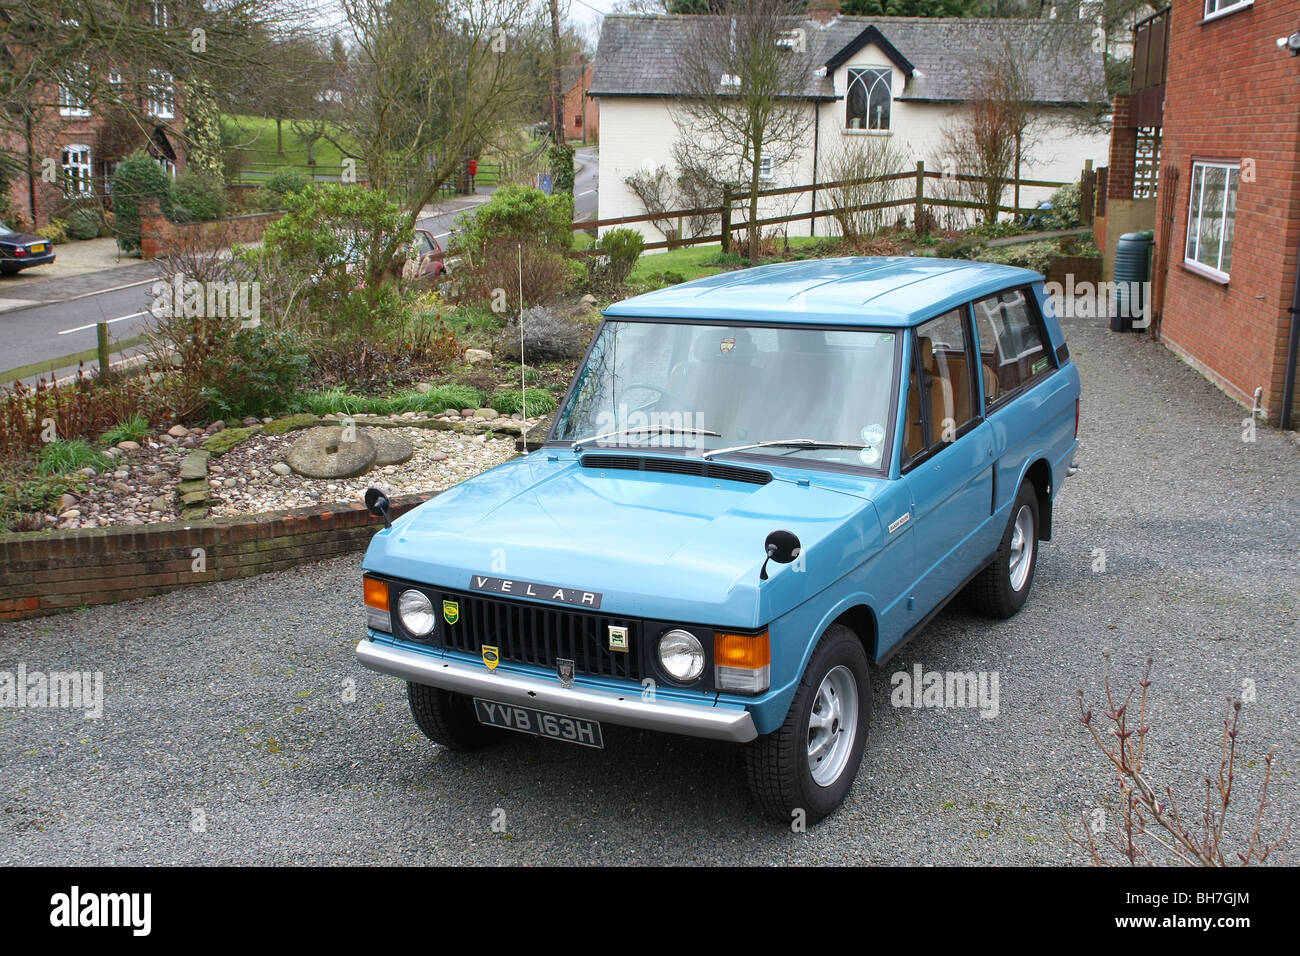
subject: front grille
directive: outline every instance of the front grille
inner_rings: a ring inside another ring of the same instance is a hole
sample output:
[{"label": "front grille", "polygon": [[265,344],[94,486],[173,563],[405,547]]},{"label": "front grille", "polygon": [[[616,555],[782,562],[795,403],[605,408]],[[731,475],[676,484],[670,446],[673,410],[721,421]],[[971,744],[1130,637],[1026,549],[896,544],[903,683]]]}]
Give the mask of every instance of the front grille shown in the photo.
[{"label": "front grille", "polygon": [[709,478],[764,485],[772,481],[772,475],[768,472],[695,459],[660,458],[619,455],[588,454],[583,456],[581,463],[584,468],[607,470],[630,470],[695,475]]},{"label": "front grille", "polygon": [[[641,622],[635,619],[567,609],[515,600],[505,600],[460,592],[444,591],[436,594],[435,610],[441,615],[444,599],[459,603],[459,617],[456,625],[448,625],[444,618],[438,621],[438,630],[446,647],[479,656],[484,644],[497,647],[502,660],[554,669],[557,658],[573,660],[576,673],[639,681],[641,677],[640,652]],[[612,652],[608,646],[608,629],[610,625],[628,628],[630,650]]]}]

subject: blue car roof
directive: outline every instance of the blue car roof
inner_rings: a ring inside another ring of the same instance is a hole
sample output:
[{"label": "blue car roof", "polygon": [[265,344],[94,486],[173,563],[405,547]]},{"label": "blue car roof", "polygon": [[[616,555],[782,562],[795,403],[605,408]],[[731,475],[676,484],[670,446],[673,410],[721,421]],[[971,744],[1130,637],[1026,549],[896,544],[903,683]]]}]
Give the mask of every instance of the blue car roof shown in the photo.
[{"label": "blue car roof", "polygon": [[605,316],[681,319],[713,319],[730,321],[902,327],[916,324],[970,300],[1012,286],[1042,281],[1040,273],[1005,265],[924,257],[843,257],[774,264],[725,273],[675,285],[615,303],[605,310]]}]

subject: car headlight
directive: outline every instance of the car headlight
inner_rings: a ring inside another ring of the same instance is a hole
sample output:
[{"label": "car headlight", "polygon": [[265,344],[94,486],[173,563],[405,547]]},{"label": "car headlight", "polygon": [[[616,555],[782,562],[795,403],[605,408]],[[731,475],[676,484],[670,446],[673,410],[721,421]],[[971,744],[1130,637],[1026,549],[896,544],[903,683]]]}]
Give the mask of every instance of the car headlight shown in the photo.
[{"label": "car headlight", "polygon": [[434,630],[436,620],[431,600],[420,591],[407,589],[400,594],[398,604],[398,616],[405,630],[414,637],[425,637]]},{"label": "car headlight", "polygon": [[674,679],[683,683],[693,681],[702,675],[705,665],[705,656],[703,647],[700,641],[694,634],[682,629],[673,629],[662,635],[659,641],[658,648],[659,659],[665,671]]}]

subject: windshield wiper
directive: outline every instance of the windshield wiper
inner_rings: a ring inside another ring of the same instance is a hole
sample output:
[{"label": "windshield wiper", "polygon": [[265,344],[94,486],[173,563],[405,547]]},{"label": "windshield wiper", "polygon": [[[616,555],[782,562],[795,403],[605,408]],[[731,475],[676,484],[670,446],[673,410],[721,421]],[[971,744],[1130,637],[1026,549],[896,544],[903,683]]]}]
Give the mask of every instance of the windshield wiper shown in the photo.
[{"label": "windshield wiper", "polygon": [[679,428],[666,425],[648,425],[621,429],[582,439],[573,443],[571,447],[577,449],[586,444],[617,436],[641,432],[701,435],[713,437],[722,437],[720,433],[704,429]]},{"label": "windshield wiper", "polygon": [[768,447],[816,448],[861,450],[870,446],[820,441],[803,438],[765,441],[740,445],[710,451],[701,456],[706,460],[715,456],[748,449]]}]

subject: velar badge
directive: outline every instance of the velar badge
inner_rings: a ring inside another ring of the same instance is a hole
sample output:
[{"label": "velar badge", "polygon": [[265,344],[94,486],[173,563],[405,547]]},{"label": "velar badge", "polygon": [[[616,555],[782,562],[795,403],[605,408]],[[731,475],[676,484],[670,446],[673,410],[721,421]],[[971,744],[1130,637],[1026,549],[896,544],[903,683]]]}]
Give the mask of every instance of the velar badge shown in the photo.
[{"label": "velar badge", "polygon": [[556,658],[556,669],[557,675],[562,686],[566,688],[571,687],[574,679],[574,661],[569,659]]}]

